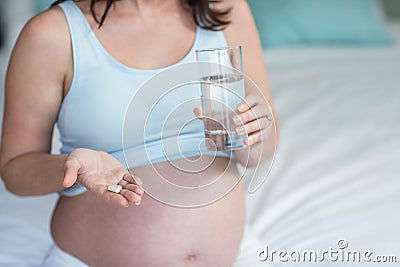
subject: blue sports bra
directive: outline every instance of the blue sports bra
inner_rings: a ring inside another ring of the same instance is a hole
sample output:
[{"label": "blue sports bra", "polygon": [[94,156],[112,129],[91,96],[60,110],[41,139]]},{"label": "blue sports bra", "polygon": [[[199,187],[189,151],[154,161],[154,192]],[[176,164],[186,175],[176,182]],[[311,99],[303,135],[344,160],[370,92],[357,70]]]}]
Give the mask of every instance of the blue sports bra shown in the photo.
[{"label": "blue sports bra", "polygon": [[[69,27],[72,43],[74,68],[73,79],[70,89],[61,106],[58,117],[57,124],[60,133],[62,146],[61,153],[68,153],[77,148],[86,148],[105,151],[113,156],[125,166],[122,137],[125,114],[133,96],[145,81],[166,68],[155,70],[140,70],[131,68],[122,64],[110,55],[103,47],[95,35],[81,10],[74,2],[70,0],[59,4],[65,14]],[[143,141],[133,136],[128,144],[130,156],[134,161],[128,164],[130,168],[160,162],[199,155],[203,153],[208,154],[207,150],[199,150],[199,145],[204,138],[203,123],[199,120],[191,121],[190,127],[165,131],[169,134],[161,136],[159,130],[164,122],[164,115],[173,110],[175,103],[166,104],[152,113],[148,134]],[[195,51],[199,49],[222,47],[227,45],[223,32],[208,31],[197,26],[195,41],[190,51],[178,64],[196,62]],[[73,186],[60,192],[61,195],[79,195],[87,190],[83,187],[75,183]],[[182,142],[177,149],[172,149],[166,154],[161,138],[171,143],[176,142],[178,134]],[[186,94],[179,91],[177,96],[169,99],[173,101],[185,101],[185,97],[192,98],[193,92]],[[210,152],[211,154],[224,157],[231,157],[229,152]],[[183,116],[188,112],[181,112]],[[138,114],[138,116],[145,116],[145,114]],[[173,115],[180,117],[179,113]],[[146,149],[146,153],[142,152]]]}]

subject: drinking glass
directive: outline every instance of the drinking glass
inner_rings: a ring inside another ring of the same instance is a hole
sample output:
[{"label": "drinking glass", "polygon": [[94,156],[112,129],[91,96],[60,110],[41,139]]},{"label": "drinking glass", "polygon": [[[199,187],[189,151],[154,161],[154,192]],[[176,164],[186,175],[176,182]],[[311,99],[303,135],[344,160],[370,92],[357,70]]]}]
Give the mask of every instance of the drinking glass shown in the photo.
[{"label": "drinking glass", "polygon": [[246,147],[243,141],[247,136],[245,135],[238,135],[235,130],[239,125],[234,124],[233,117],[238,114],[237,109],[237,105],[243,100],[245,95],[244,78],[242,71],[242,50],[241,46],[234,46],[220,48],[200,50],[196,50],[197,62],[204,62],[207,70],[202,73],[200,84],[201,84],[201,92],[202,112],[206,141],[206,146],[208,150],[217,151],[223,151],[239,149]]}]

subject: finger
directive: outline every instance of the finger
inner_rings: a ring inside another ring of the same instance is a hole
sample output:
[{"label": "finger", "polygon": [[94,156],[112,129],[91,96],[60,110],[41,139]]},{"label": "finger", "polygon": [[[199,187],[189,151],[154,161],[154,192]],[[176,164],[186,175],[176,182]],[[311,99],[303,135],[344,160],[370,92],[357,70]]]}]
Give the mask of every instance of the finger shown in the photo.
[{"label": "finger", "polygon": [[257,99],[255,95],[248,95],[237,105],[237,109],[239,112],[243,112],[249,110],[249,109],[257,104]]},{"label": "finger", "polygon": [[141,188],[143,184],[143,183],[142,179],[137,176],[133,176],[133,178],[136,182],[139,186],[140,185]]},{"label": "finger", "polygon": [[139,205],[141,202],[141,196],[131,191],[126,189],[122,189],[120,193],[126,200],[135,204],[135,205]]},{"label": "finger", "polygon": [[128,201],[125,197],[120,194],[115,193],[107,191],[107,186],[102,184],[97,184],[99,185],[95,185],[93,189],[94,193],[101,198],[106,201],[114,204],[120,206],[124,207],[128,207],[129,206]]},{"label": "finger", "polygon": [[260,131],[256,132],[248,136],[244,141],[244,143],[248,146],[254,145],[255,144],[264,140],[267,140],[268,138],[271,134],[271,129],[270,127]]},{"label": "finger", "polygon": [[78,174],[79,169],[81,165],[78,159],[74,157],[70,158],[67,158],[66,162],[65,163],[65,169],[64,173],[63,186],[66,187],[70,187],[76,182]]},{"label": "finger", "polygon": [[107,192],[104,193],[103,198],[105,200],[113,204],[123,207],[127,207],[129,206],[129,202],[125,197],[120,194],[115,193],[107,191]]},{"label": "finger", "polygon": [[252,133],[263,130],[269,126],[269,121],[266,117],[262,117],[257,120],[255,120],[246,124],[243,126],[238,127],[235,129],[237,134],[240,135],[249,135]]},{"label": "finger", "polygon": [[193,111],[193,112],[197,118],[201,120],[203,119],[202,108],[200,107],[196,107]]},{"label": "finger", "polygon": [[123,177],[123,180],[131,184],[135,184],[139,186],[143,189],[142,186],[143,182],[142,181],[139,177],[134,177],[128,172],[129,173],[125,173]]},{"label": "finger", "polygon": [[118,183],[125,189],[131,191],[141,196],[144,194],[144,190],[138,185],[133,184],[126,182],[128,181],[122,180]]},{"label": "finger", "polygon": [[242,125],[259,118],[267,116],[268,112],[266,108],[260,105],[256,105],[258,106],[255,106],[251,109],[244,112],[233,117],[233,120],[236,125]]}]

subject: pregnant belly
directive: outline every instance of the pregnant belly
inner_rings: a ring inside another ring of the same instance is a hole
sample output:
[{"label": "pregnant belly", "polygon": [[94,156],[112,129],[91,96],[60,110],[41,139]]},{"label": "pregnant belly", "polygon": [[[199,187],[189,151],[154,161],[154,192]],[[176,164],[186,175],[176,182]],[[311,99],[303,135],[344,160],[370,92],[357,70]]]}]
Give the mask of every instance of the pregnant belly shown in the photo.
[{"label": "pregnant belly", "polygon": [[[89,192],[76,197],[61,197],[54,212],[52,223],[52,234],[55,241],[63,250],[73,255],[93,267],[114,266],[122,267],[145,266],[219,266],[223,267],[230,266],[234,263],[242,237],[244,222],[244,196],[242,186],[240,182],[229,194],[214,203],[198,208],[176,208],[161,203],[145,194],[142,199],[142,204],[138,206],[132,205],[127,208],[117,207],[100,200]],[[170,176],[172,180],[177,179],[177,175],[186,180],[186,186],[201,179],[208,180],[221,175],[221,170],[228,165],[228,159],[217,157],[213,164],[200,174],[194,174],[183,172],[178,174],[176,169],[167,163],[157,163],[158,171],[163,172],[163,177]],[[158,175],[151,166],[135,169],[134,173],[144,181],[145,190],[146,176],[153,175]],[[224,179],[238,179],[237,169],[230,167],[222,173]]]}]

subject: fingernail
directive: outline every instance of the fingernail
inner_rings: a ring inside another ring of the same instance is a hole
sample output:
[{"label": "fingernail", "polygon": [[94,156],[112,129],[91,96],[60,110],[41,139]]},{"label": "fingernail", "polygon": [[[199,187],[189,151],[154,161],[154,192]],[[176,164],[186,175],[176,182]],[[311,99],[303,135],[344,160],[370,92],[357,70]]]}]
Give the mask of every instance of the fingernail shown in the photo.
[{"label": "fingernail", "polygon": [[141,201],[137,202],[136,202],[133,204],[137,206],[141,204]]},{"label": "fingernail", "polygon": [[241,112],[241,111],[245,110],[246,106],[244,104],[240,104],[237,109]]},{"label": "fingernail", "polygon": [[240,117],[241,116],[237,116],[233,117],[233,120],[236,125],[240,125],[242,121]]},{"label": "fingernail", "polygon": [[246,131],[244,127],[240,127],[236,128],[236,131],[238,135],[243,135],[247,132]]},{"label": "fingernail", "polygon": [[247,145],[251,145],[253,141],[253,138],[252,137],[248,137],[246,140]]},{"label": "fingernail", "polygon": [[140,186],[143,184],[142,180],[138,177],[135,176],[134,179]]}]

